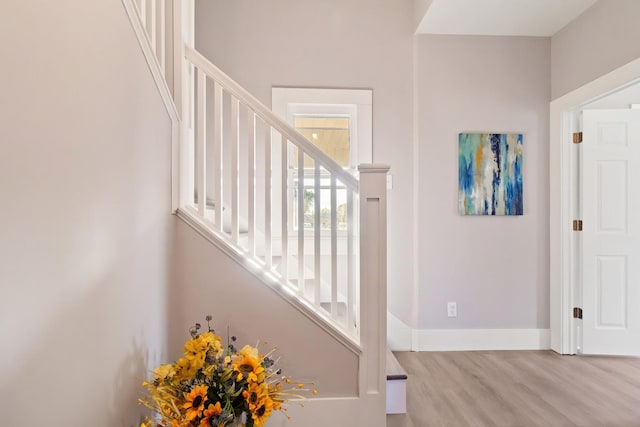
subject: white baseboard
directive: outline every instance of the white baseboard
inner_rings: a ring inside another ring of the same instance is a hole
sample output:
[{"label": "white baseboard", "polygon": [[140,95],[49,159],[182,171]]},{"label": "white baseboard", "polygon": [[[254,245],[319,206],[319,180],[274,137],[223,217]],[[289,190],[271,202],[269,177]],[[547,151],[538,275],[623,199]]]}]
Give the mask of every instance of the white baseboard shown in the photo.
[{"label": "white baseboard", "polygon": [[412,331],[412,346],[414,351],[463,351],[486,350],[545,350],[550,348],[550,329],[429,329]]},{"label": "white baseboard", "polygon": [[384,396],[375,395],[370,398],[345,397],[327,398],[313,398],[306,400],[292,400],[287,405],[287,410],[285,414],[275,411],[266,423],[265,427],[312,427],[341,426],[358,427],[362,426],[373,427],[386,427],[385,403],[379,399]]},{"label": "white baseboard", "polygon": [[407,325],[391,313],[387,311],[387,345],[390,351],[412,351],[412,329]]},{"label": "white baseboard", "polygon": [[392,351],[463,351],[486,350],[543,350],[550,349],[550,329],[413,329],[388,311],[387,316],[387,346]]}]

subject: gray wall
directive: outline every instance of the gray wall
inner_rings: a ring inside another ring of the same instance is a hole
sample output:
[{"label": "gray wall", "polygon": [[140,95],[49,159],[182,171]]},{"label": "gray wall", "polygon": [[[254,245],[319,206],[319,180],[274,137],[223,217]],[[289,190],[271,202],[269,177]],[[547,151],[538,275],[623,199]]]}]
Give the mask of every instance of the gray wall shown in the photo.
[{"label": "gray wall", "polygon": [[640,0],[599,0],[597,3],[552,37],[551,52],[552,99],[557,98],[635,59],[640,57],[640,24]]},{"label": "gray wall", "polygon": [[105,427],[139,425],[140,408],[136,401],[141,390],[140,383],[150,367],[166,357],[167,300],[170,230],[170,123],[120,1],[63,0],[54,2],[7,0],[0,16],[0,55],[2,59],[0,86],[0,244],[0,332],[3,350],[0,355],[0,425],[29,426],[43,423],[60,426],[95,425]]},{"label": "gray wall", "polygon": [[[420,309],[418,327],[423,329],[470,328],[549,328],[548,235],[548,141],[550,42],[548,38],[458,36],[438,36],[420,35],[418,39],[418,88],[419,170],[418,193],[424,196],[419,199],[419,293],[417,297]],[[457,135],[463,131],[503,131],[524,133],[523,183],[524,187],[524,215],[519,217],[462,217],[457,212],[458,165]],[[448,318],[446,308],[447,301],[458,302],[458,318]]]},{"label": "gray wall", "polygon": [[272,86],[363,88],[373,88],[373,161],[390,164],[395,188],[389,192],[389,252],[388,285],[390,310],[407,323],[414,323],[413,303],[412,242],[415,234],[413,228],[412,110],[413,94],[412,76],[413,4],[412,0],[331,0],[316,4],[294,0],[257,0],[211,1],[196,1],[196,47],[225,72],[270,107]]}]

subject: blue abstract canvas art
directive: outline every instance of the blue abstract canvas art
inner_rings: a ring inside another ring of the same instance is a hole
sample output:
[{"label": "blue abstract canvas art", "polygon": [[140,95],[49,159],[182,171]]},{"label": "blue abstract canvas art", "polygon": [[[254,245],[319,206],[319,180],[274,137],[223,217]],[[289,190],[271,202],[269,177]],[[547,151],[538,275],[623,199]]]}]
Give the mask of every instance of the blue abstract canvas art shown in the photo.
[{"label": "blue abstract canvas art", "polygon": [[523,215],[523,194],[522,171],[523,135],[516,133],[501,134],[495,133],[459,133],[459,211],[461,215]]}]

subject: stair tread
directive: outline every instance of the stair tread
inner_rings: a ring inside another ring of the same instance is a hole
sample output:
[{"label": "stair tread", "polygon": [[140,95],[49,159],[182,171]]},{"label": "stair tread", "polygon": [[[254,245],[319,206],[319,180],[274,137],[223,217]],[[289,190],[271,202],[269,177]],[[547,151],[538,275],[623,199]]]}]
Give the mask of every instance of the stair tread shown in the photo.
[{"label": "stair tread", "polygon": [[406,372],[402,366],[399,363],[391,351],[387,349],[386,366],[386,377],[388,381],[397,380],[407,380],[408,377]]}]

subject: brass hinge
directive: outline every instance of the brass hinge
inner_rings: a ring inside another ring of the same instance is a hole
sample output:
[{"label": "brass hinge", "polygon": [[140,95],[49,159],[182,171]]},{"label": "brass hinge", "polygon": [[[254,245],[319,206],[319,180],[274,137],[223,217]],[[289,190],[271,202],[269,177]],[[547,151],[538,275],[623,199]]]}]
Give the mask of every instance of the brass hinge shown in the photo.
[{"label": "brass hinge", "polygon": [[582,220],[573,220],[573,231],[582,231],[583,229],[583,224]]},{"label": "brass hinge", "polygon": [[574,144],[578,144],[583,142],[583,132],[575,132],[577,133],[573,133],[573,142]]},{"label": "brass hinge", "polygon": [[573,310],[573,318],[578,319],[582,319],[583,317],[583,312],[582,308],[574,307]]}]

